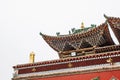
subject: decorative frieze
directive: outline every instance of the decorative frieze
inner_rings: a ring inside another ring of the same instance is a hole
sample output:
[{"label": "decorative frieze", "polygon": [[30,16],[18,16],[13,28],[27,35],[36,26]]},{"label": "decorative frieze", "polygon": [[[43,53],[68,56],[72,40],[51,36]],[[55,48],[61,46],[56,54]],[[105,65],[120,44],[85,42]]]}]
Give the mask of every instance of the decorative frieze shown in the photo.
[{"label": "decorative frieze", "polygon": [[36,77],[40,78],[53,77],[58,76],[62,76],[76,74],[81,74],[90,73],[88,74],[96,72],[109,71],[116,70],[120,70],[120,62],[115,63],[114,65],[106,64],[95,65],[83,67],[78,67],[72,68],[62,69],[49,71],[39,72],[30,73],[24,74],[19,74],[18,76],[14,77],[14,79],[12,80],[19,80],[20,79],[21,80],[23,77],[23,79],[30,78],[28,79],[32,78],[31,79],[35,77],[38,78]]}]

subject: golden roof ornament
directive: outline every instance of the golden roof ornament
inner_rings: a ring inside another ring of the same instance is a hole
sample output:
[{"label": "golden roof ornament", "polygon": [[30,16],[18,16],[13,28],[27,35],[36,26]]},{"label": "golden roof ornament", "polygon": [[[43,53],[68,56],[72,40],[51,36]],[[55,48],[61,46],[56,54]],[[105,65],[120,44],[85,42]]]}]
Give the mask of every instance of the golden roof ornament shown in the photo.
[{"label": "golden roof ornament", "polygon": [[35,55],[35,53],[33,52],[31,52],[29,58],[30,56],[30,63],[34,63]]},{"label": "golden roof ornament", "polygon": [[84,29],[84,23],[82,21],[81,25],[81,29]]}]

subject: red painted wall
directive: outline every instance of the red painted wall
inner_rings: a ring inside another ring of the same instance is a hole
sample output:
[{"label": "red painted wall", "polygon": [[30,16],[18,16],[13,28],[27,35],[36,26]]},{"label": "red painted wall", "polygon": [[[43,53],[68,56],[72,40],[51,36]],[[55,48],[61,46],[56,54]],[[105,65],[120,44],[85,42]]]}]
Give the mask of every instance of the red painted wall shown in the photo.
[{"label": "red painted wall", "polygon": [[[71,67],[77,67],[86,66],[90,65],[88,66],[92,65],[103,64],[108,63],[105,61],[109,58],[105,58],[101,59],[89,60],[77,62],[71,62],[73,66]],[[33,72],[36,72],[47,71],[51,70],[55,70],[62,69],[69,68],[68,65],[70,63],[63,63],[65,64],[60,64],[45,66],[35,67],[33,67],[37,70]],[[21,68],[23,69],[19,69],[18,74],[24,74],[29,73],[33,73],[32,69],[34,68]],[[120,56],[117,56],[112,58],[114,62],[120,62]]]},{"label": "red painted wall", "polygon": [[37,79],[32,79],[35,80],[91,80],[96,77],[99,77],[100,79],[101,80],[111,80],[112,77],[115,77],[120,80],[120,70],[113,70],[115,71],[110,71],[100,72],[92,73],[84,74],[80,74],[65,76],[51,77],[47,78],[43,78],[39,79],[41,78]]}]

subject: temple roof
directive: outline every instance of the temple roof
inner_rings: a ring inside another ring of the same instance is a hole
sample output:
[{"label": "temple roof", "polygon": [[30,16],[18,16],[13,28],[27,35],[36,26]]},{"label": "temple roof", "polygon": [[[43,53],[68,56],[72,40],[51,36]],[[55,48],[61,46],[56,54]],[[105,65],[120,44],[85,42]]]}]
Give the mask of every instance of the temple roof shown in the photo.
[{"label": "temple roof", "polygon": [[51,36],[40,33],[45,41],[47,42],[49,46],[50,46],[55,50],[58,52],[64,51],[75,50],[85,48],[96,46],[100,46],[101,48],[101,46],[114,45],[114,43],[110,35],[110,34],[107,23],[104,23],[100,25],[101,26],[96,27],[84,32],[80,33],[66,35],[58,36]]},{"label": "temple roof", "polygon": [[[60,59],[54,60],[45,61],[41,62],[30,63],[26,64],[21,64],[14,66],[13,65],[14,71],[15,71],[13,80],[15,80],[20,79],[18,80],[25,79],[30,79],[30,80],[35,77],[40,78],[51,77],[59,75],[64,75],[70,73],[70,74],[73,73],[78,74],[78,70],[79,72],[79,74],[86,73],[84,72],[90,73],[90,70],[93,74],[93,71],[97,72],[101,70],[102,71],[104,70],[108,71],[108,69],[111,70],[115,70],[120,69],[119,63],[120,61],[120,45],[114,45],[114,43],[112,39],[108,28],[108,24],[106,23],[110,23],[109,24],[116,36],[120,43],[120,18],[110,17],[108,17],[105,15],[106,20],[107,18],[106,22],[96,27],[87,28],[79,29],[74,33],[68,35],[64,35],[52,36],[40,33],[40,34],[43,38],[48,44],[50,46],[59,53]],[[75,56],[70,54],[72,53],[76,53]],[[113,63],[114,64],[116,65],[113,66]],[[108,65],[109,64],[111,65]],[[111,66],[112,65],[112,68]]]},{"label": "temple roof", "polygon": [[[91,24],[91,27],[87,27],[79,29],[72,28],[71,31],[72,29],[72,34],[80,33],[85,32],[91,29],[96,27],[96,25],[95,24]],[[70,33],[71,35],[71,32]]]},{"label": "temple roof", "polygon": [[120,44],[120,18],[114,17],[109,17],[105,15],[104,15],[107,20],[107,21],[112,29]]},{"label": "temple roof", "polygon": [[63,63],[71,61],[75,61],[75,63],[77,59],[78,60],[85,61],[82,59],[86,59],[84,60],[92,58],[97,58],[107,56],[111,57],[109,56],[113,55],[117,55],[120,54],[120,45],[113,45],[111,46],[102,47],[98,47],[95,49],[96,53],[97,54],[92,54],[84,56],[76,57],[69,58],[65,58],[54,60],[45,61],[32,63],[25,64],[21,64],[14,66],[12,67],[14,68],[18,68],[29,67],[41,65],[49,66],[46,64],[50,64],[57,65],[57,63],[62,63],[63,61]]},{"label": "temple roof", "polygon": [[[103,49],[114,49],[112,48],[116,49],[116,47],[119,49],[115,51],[114,50],[106,52],[105,52],[98,54],[94,54],[83,56],[71,58],[67,58],[55,60],[46,61],[33,63],[25,64],[21,64],[14,66],[13,65],[14,71],[15,71],[14,76],[12,80],[20,80],[28,78],[27,80],[32,80],[39,77],[40,78],[50,77],[57,76],[57,74],[60,75],[60,73],[64,75],[66,75],[63,73],[70,74],[68,73],[73,73],[77,71],[77,72],[80,71],[79,75],[80,74],[85,72],[90,73],[91,70],[93,74],[93,71],[96,71],[97,72],[101,70],[103,71],[104,70],[108,71],[108,69],[113,70],[115,70],[119,68],[120,70],[120,64],[119,66],[120,58],[120,45],[116,46],[114,45],[112,46],[108,46],[107,48],[105,47],[101,47],[100,52],[102,48]],[[31,78],[31,77],[35,77],[32,79]]]}]

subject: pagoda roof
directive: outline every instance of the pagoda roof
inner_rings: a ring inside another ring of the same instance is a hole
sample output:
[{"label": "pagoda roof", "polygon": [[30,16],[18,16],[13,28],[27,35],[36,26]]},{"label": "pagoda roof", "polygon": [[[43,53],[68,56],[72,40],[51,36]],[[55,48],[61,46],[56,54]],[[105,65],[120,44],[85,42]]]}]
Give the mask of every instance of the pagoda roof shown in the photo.
[{"label": "pagoda roof", "polygon": [[110,35],[110,34],[107,23],[106,22],[102,24],[97,27],[91,29],[81,33],[72,34],[59,36],[53,36],[47,35],[40,33],[45,41],[47,42],[49,46],[50,46],[55,50],[58,52],[73,50],[75,50],[85,48],[96,46],[100,46],[101,48],[101,46],[114,45],[114,43]]},{"label": "pagoda roof", "polygon": [[107,21],[112,29],[120,44],[120,18],[118,17],[109,17],[105,15],[104,15],[107,20]]}]

